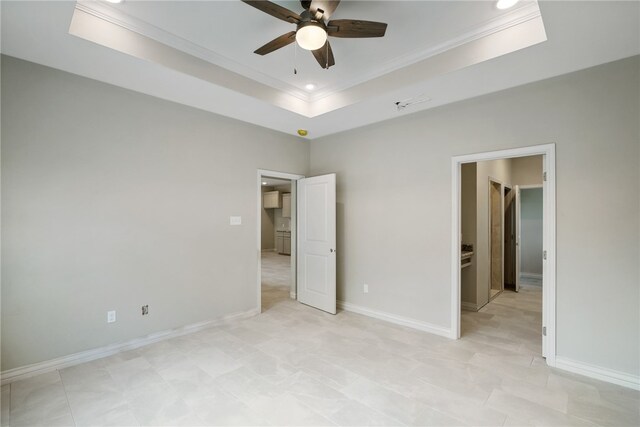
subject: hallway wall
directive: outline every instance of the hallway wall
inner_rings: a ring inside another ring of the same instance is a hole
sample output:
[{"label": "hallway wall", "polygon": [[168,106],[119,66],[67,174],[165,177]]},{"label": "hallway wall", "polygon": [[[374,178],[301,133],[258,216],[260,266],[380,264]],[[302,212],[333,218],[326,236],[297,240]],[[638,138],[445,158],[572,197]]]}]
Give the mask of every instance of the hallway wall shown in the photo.
[{"label": "hallway wall", "polygon": [[521,189],[521,273],[525,275],[542,276],[543,226],[543,188]]}]

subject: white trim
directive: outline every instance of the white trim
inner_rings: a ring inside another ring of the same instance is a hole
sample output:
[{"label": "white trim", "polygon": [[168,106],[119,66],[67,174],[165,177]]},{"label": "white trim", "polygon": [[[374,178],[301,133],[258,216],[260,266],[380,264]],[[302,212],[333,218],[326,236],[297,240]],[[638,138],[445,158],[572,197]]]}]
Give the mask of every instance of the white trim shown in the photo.
[{"label": "white trim", "polygon": [[[302,175],[294,174],[262,169],[257,169],[257,202],[256,206],[257,212],[256,220],[257,228],[257,238],[256,242],[257,246],[257,302],[256,309],[261,313],[261,258],[262,248],[261,236],[262,194],[262,176],[282,179],[291,180],[291,215],[290,222],[293,226],[291,228],[291,241],[296,243],[297,231],[297,210],[296,206],[297,194],[297,186],[294,182],[305,177]],[[291,280],[290,293],[296,288],[296,276],[297,245],[291,245]]]},{"label": "white trim", "polygon": [[181,327],[153,333],[148,335],[123,342],[109,345],[49,360],[7,370],[0,373],[1,385],[10,383],[44,373],[72,366],[113,355],[121,352],[138,348],[147,345],[172,338],[193,333],[202,330],[231,322],[248,318],[260,314],[259,310],[253,309],[230,314],[214,319]]},{"label": "white trim", "polygon": [[543,188],[543,184],[534,184],[530,185],[519,185],[518,187],[522,190],[534,189],[538,189]]},{"label": "white trim", "polygon": [[543,171],[547,172],[547,180],[544,186],[544,227],[543,246],[547,253],[547,258],[543,265],[543,323],[547,330],[547,335],[543,340],[543,351],[548,366],[555,366],[556,360],[556,218],[555,143],[481,153],[461,155],[452,157],[451,179],[452,185],[451,268],[451,330],[452,338],[460,338],[460,313],[461,303],[460,298],[461,292],[460,269],[461,223],[460,198],[461,192],[460,176],[462,164],[482,161],[538,155],[543,155]]},{"label": "white trim", "polygon": [[542,280],[543,276],[542,274],[534,273],[521,272],[520,275],[521,278],[529,279]]},{"label": "white trim", "polygon": [[461,308],[465,310],[478,312],[479,308],[478,305],[474,303],[466,302],[462,301],[461,304]]},{"label": "white trim", "polygon": [[296,300],[297,296],[296,292],[290,291],[290,298]]},{"label": "white trim", "polygon": [[452,333],[450,329],[414,319],[409,318],[364,307],[338,300],[336,306],[340,309],[378,319],[392,323],[408,327],[448,338],[453,338]]},{"label": "white trim", "polygon": [[561,356],[557,356],[555,361],[556,363],[555,368],[586,376],[592,378],[611,383],[636,390],[640,390],[640,376],[626,373],[606,368],[599,367],[594,365],[569,359]]},{"label": "white trim", "polygon": [[[277,90],[303,101],[308,102],[309,96],[305,91],[283,80],[271,76],[258,69],[255,69],[167,31],[124,13],[112,5],[94,1],[77,1],[76,9],[123,28],[180,51],[221,67],[228,72],[235,73],[271,87]],[[513,21],[515,26],[520,22]]]}]

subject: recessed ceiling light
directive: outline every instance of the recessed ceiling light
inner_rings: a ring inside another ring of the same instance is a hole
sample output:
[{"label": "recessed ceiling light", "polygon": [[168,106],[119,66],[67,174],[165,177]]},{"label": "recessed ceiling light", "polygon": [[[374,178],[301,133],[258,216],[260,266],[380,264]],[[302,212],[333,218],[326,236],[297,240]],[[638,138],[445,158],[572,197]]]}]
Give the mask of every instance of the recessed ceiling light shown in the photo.
[{"label": "recessed ceiling light", "polygon": [[510,8],[514,6],[520,0],[498,0],[496,4],[497,8],[502,10]]},{"label": "recessed ceiling light", "polygon": [[267,182],[262,182],[262,185],[267,185]]},{"label": "recessed ceiling light", "polygon": [[315,89],[315,84],[311,83],[309,83],[305,85],[305,88],[310,91]]},{"label": "recessed ceiling light", "polygon": [[121,3],[125,0],[106,0],[107,2],[116,4]]}]

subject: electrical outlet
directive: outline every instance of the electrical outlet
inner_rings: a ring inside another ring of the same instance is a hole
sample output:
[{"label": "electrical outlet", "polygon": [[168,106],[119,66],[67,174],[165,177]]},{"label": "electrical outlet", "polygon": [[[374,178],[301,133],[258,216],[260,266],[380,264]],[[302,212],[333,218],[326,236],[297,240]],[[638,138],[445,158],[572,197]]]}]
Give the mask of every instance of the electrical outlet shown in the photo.
[{"label": "electrical outlet", "polygon": [[107,322],[110,323],[116,322],[116,311],[108,311],[107,314]]},{"label": "electrical outlet", "polygon": [[368,284],[364,284],[363,287],[363,291],[364,293],[368,293],[369,291],[369,286]]},{"label": "electrical outlet", "polygon": [[142,311],[142,315],[145,316],[143,315],[147,315],[149,314],[149,310],[148,305],[144,305],[144,307],[143,305],[141,309]]}]

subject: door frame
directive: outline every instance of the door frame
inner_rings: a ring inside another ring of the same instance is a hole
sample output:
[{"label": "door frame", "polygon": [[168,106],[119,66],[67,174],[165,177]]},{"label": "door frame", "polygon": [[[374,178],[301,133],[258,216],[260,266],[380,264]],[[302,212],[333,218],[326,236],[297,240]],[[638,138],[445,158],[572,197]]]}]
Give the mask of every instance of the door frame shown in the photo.
[{"label": "door frame", "polygon": [[[500,185],[500,212],[504,212],[504,190],[506,185],[503,181],[490,176],[488,178],[488,220],[489,230],[488,234],[489,254],[489,280],[487,304],[492,301],[491,291],[493,283],[492,282],[492,253],[493,255],[492,234],[492,196],[491,191],[493,182]],[[502,215],[500,231],[501,251],[501,281],[500,292],[496,296],[496,297],[504,291],[504,218]]]},{"label": "door frame", "polygon": [[539,155],[543,155],[543,171],[546,175],[546,179],[543,183],[543,249],[546,253],[546,259],[543,263],[543,327],[546,327],[546,336],[542,335],[543,352],[547,365],[556,367],[556,224],[556,186],[555,143],[463,155],[452,157],[452,217],[451,240],[451,338],[460,339],[461,305],[460,297],[461,293],[460,250],[461,240],[461,164],[483,161]]},{"label": "door frame", "polygon": [[[269,170],[261,169],[257,169],[257,205],[256,209],[257,215],[256,219],[257,229],[257,300],[257,309],[260,314],[262,309],[261,300],[261,292],[262,288],[261,281],[261,256],[262,248],[261,236],[262,194],[262,178],[266,177],[284,179],[291,181],[291,216],[290,221],[294,226],[291,233],[291,242],[297,242],[297,199],[296,195],[297,191],[296,181],[306,177],[303,175],[295,174]],[[297,284],[297,244],[292,244],[291,249],[291,271],[290,298],[297,299],[294,290]]]}]

